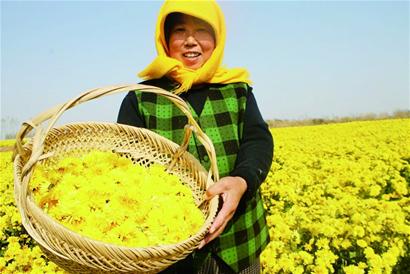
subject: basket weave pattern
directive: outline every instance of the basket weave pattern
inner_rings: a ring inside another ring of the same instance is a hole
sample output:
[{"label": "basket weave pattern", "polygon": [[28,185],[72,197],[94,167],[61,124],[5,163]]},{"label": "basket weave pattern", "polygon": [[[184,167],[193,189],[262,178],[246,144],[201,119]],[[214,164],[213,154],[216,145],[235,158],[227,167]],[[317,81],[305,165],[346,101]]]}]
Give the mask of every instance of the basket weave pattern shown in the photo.
[{"label": "basket weave pattern", "polygon": [[[157,93],[161,95],[165,94],[185,112],[188,108],[188,118],[190,127],[205,144],[214,167],[216,166],[215,154],[212,143],[207,142],[208,138],[203,133],[190,115],[188,107],[176,96],[156,88],[138,85],[120,86],[90,91],[67,103],[42,114],[33,120],[23,125],[18,135],[16,152],[14,164],[15,190],[16,201],[22,217],[23,224],[27,231],[37,242],[48,258],[70,272],[75,273],[155,273],[184,258],[197,247],[206,234],[216,214],[218,203],[217,197],[209,201],[204,201],[203,196],[206,190],[213,182],[211,176],[218,177],[217,170],[208,173],[192,155],[185,151],[190,134],[190,130],[186,130],[186,138],[181,146],[153,132],[146,129],[110,123],[84,123],[70,124],[59,127],[53,127],[54,123],[65,110],[80,103],[112,93],[133,90],[138,90]],[[68,156],[80,156],[93,150],[112,151],[130,159],[136,164],[147,166],[153,163],[158,163],[168,167],[168,172],[176,175],[192,190],[196,204],[205,215],[206,221],[197,233],[184,241],[171,245],[166,245],[151,247],[125,247],[93,240],[73,232],[57,222],[45,213],[34,201],[29,185],[32,172],[37,164],[48,165],[53,165],[59,160]],[[33,127],[36,131],[35,135],[29,143],[23,146],[22,139]],[[46,131],[42,131],[38,125],[53,117]]]}]

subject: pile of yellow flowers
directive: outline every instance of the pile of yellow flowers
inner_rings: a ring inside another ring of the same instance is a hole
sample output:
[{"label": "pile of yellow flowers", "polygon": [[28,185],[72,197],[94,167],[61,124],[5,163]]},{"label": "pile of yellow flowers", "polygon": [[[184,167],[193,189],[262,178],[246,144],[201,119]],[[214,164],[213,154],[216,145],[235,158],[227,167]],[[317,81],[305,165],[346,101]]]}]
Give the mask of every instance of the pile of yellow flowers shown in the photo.
[{"label": "pile of yellow flowers", "polygon": [[268,210],[268,224],[270,228],[271,242],[262,255],[263,273],[404,273],[410,269],[410,119],[361,122],[302,127],[270,129],[275,141],[275,158],[266,182],[261,186],[265,205]]},{"label": "pile of yellow flowers", "polygon": [[138,247],[143,247],[167,244],[173,244],[188,238],[197,232],[204,223],[204,214],[196,207],[191,189],[182,183],[177,176],[167,173],[164,166],[153,164],[146,168],[133,162],[129,159],[111,152],[93,151],[80,157],[66,157],[54,165],[37,165],[32,180],[32,188],[36,202],[52,217],[70,229],[90,238],[123,246]]},{"label": "pile of yellow flowers", "polygon": [[[271,240],[261,257],[262,273],[271,273],[407,273],[410,265],[410,119],[389,120],[335,124],[317,126],[271,129],[275,142],[275,155],[271,170],[266,180],[262,185],[264,204],[268,211],[267,216]],[[0,153],[0,230],[0,273],[64,273],[57,266],[43,257],[40,250],[22,228],[19,214],[14,204],[11,153]],[[11,142],[1,142],[0,145],[11,145]]]}]

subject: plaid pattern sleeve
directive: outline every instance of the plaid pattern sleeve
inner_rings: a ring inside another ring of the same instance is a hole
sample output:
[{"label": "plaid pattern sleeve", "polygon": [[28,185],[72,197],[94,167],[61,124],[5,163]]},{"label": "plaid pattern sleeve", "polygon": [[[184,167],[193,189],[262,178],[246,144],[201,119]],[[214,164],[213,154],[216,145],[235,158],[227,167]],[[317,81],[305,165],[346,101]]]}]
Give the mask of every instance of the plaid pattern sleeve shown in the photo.
[{"label": "plaid pattern sleeve", "polygon": [[[221,177],[228,176],[235,166],[235,162],[242,136],[243,122],[243,116],[245,111],[247,94],[249,87],[243,82],[223,85],[209,85],[208,96],[203,109],[199,117],[191,107],[192,115],[212,141],[216,151],[217,163]],[[210,250],[224,261],[234,272],[238,272],[255,262],[269,240],[269,236],[265,216],[265,212],[259,190],[254,196],[241,202],[233,218],[228,224],[224,232],[215,240],[211,244]],[[136,92],[140,112],[148,128],[177,143],[181,143],[183,136],[184,125],[187,123],[187,119],[182,112],[167,99],[156,95]],[[204,148],[193,134],[189,144],[188,151],[196,157],[207,170],[210,165],[209,159]]]}]

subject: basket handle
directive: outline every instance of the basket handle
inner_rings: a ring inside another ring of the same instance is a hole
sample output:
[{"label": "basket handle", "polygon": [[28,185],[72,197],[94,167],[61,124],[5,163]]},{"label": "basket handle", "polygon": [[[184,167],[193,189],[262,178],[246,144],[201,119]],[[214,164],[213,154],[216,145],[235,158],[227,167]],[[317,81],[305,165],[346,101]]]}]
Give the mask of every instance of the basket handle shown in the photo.
[{"label": "basket handle", "polygon": [[[42,156],[45,138],[62,114],[67,110],[75,106],[88,101],[108,95],[135,90],[152,93],[166,97],[176,105],[188,118],[188,123],[185,127],[185,136],[179,150],[176,155],[182,154],[182,149],[186,150],[191,131],[195,132],[198,139],[204,146],[210,159],[211,164],[208,176],[209,180],[213,174],[215,182],[219,180],[219,175],[217,166],[215,149],[211,140],[202,130],[193,117],[186,102],[178,96],[170,92],[157,87],[139,84],[121,85],[111,86],[89,90],[83,93],[71,100],[63,104],[58,105],[38,115],[31,120],[23,123],[16,136],[16,141],[13,159],[18,155],[27,161],[22,170],[22,176],[28,173],[34,165]],[[33,128],[36,129],[33,139],[33,144],[31,155],[23,146],[23,139]],[[51,120],[44,131],[38,126],[50,119]]]}]

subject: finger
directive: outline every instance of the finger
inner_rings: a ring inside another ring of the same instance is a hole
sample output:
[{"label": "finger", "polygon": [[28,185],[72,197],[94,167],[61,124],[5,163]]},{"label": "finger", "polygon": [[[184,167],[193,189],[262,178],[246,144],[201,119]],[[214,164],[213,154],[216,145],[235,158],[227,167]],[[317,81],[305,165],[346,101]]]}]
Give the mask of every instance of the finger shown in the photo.
[{"label": "finger", "polygon": [[205,193],[205,199],[209,200],[210,199],[211,199],[216,195],[223,193],[226,189],[225,185],[223,182],[223,180],[221,180],[217,182],[216,183],[209,187]]},{"label": "finger", "polygon": [[198,249],[202,249],[205,245],[213,240],[221,234],[225,228],[228,222],[229,221],[227,221],[223,223],[217,230],[212,233],[208,233],[205,237],[200,243],[198,247]]},{"label": "finger", "polygon": [[236,207],[233,206],[232,201],[231,203],[228,199],[223,205],[222,208],[216,217],[209,231],[211,233],[212,233],[220,228],[224,223],[228,221],[233,217]]},{"label": "finger", "polygon": [[217,217],[210,228],[209,231],[210,234],[214,233],[214,232],[220,228],[223,224],[225,218],[223,217],[219,217],[219,218]]},{"label": "finger", "polygon": [[198,248],[198,249],[202,249],[205,245],[207,242],[204,241],[206,240],[202,240],[199,245]]},{"label": "finger", "polygon": [[207,234],[204,239],[204,241],[203,239],[204,245],[210,242],[219,236],[224,230],[228,222],[229,221],[225,221],[218,229],[212,233]]}]

